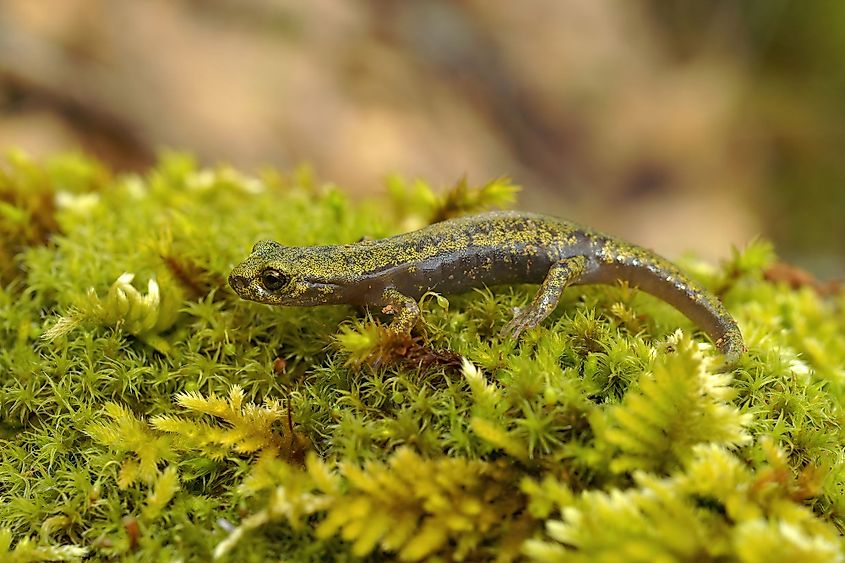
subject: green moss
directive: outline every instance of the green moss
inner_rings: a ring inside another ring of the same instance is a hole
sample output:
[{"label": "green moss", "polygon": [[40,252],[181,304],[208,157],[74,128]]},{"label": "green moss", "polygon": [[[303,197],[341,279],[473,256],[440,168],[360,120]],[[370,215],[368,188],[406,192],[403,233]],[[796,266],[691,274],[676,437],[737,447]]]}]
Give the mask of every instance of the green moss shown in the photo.
[{"label": "green moss", "polygon": [[242,301],[225,285],[226,275],[257,240],[269,238],[288,244],[340,243],[384,236],[423,225],[427,220],[509,201],[515,189],[504,181],[473,189],[463,183],[439,198],[424,184],[390,180],[390,199],[353,203],[336,187],[317,184],[308,173],[244,175],[230,169],[199,170],[185,155],[167,155],[145,176],[114,176],[82,156],[64,156],[40,165],[17,153],[6,161],[0,174],[0,511],[0,558],[20,561],[126,557],[141,559],[318,560],[370,557],[570,560],[768,559],[773,554],[818,561],[841,559],[845,521],[845,416],[845,295],[821,296],[810,287],[795,289],[762,278],[774,255],[766,243],[755,242],[718,269],[690,259],[684,269],[722,296],[744,331],[750,351],[730,373],[721,373],[718,355],[688,321],[665,304],[625,287],[569,288],[553,317],[515,343],[499,340],[497,333],[532,296],[532,288],[508,287],[421,300],[425,323],[408,339],[384,330],[378,312],[345,307],[273,308]]}]

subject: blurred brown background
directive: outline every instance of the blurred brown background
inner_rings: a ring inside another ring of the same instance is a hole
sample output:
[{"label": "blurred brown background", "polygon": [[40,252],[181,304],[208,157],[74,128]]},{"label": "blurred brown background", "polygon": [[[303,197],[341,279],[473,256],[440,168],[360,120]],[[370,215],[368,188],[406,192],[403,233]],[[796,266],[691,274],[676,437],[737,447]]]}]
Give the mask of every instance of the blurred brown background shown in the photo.
[{"label": "blurred brown background", "polygon": [[559,214],[635,240],[673,257],[686,249],[715,260],[758,233],[775,240],[782,257],[824,276],[842,275],[845,268],[845,2],[621,0],[313,1],[225,0],[0,0],[0,148],[21,147],[39,156],[79,146],[122,170],[143,170],[163,146],[195,152],[206,165],[224,161],[248,170],[268,165],[286,168],[305,160],[321,176],[363,194],[381,194],[386,173],[422,177],[445,188],[465,173],[473,183],[506,174],[525,186],[520,207]]}]

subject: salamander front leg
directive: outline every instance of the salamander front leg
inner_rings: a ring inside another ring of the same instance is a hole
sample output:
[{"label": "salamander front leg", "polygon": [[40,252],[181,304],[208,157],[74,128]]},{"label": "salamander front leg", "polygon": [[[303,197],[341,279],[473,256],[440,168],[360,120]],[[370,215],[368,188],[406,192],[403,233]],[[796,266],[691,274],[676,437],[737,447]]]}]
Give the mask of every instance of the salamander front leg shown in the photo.
[{"label": "salamander front leg", "polygon": [[540,289],[530,305],[519,313],[502,329],[501,338],[517,338],[524,330],[536,327],[555,310],[564,288],[574,281],[584,273],[586,268],[586,259],[582,257],[573,257],[553,264],[542,284]]},{"label": "salamander front leg", "polygon": [[397,333],[409,333],[416,323],[420,316],[420,310],[416,301],[393,288],[386,288],[383,294],[383,307],[382,312],[395,315],[389,326],[391,330]]}]

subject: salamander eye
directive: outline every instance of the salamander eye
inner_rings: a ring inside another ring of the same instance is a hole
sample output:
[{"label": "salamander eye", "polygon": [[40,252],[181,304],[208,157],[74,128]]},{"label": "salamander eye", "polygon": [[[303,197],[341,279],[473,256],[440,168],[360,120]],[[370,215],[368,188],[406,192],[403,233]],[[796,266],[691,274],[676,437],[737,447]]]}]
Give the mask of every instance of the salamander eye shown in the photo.
[{"label": "salamander eye", "polygon": [[267,269],[260,274],[261,282],[265,289],[269,291],[277,291],[279,290],[289,283],[290,279],[289,277],[276,270],[271,269]]}]

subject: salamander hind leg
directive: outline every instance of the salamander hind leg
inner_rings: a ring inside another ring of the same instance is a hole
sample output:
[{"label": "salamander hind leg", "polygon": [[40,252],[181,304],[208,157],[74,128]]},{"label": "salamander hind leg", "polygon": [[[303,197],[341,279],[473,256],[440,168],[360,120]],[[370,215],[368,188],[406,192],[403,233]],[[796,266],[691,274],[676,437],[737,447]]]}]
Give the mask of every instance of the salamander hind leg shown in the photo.
[{"label": "salamander hind leg", "polygon": [[503,329],[500,335],[504,338],[517,338],[524,330],[533,328],[537,326],[554,311],[565,288],[583,274],[586,268],[586,258],[579,256],[563,260],[552,265],[538,292],[529,306],[517,314]]},{"label": "salamander hind leg", "polygon": [[393,288],[387,288],[383,294],[383,302],[384,306],[382,312],[395,315],[389,326],[391,330],[397,333],[409,333],[420,317],[420,310],[416,301]]}]

